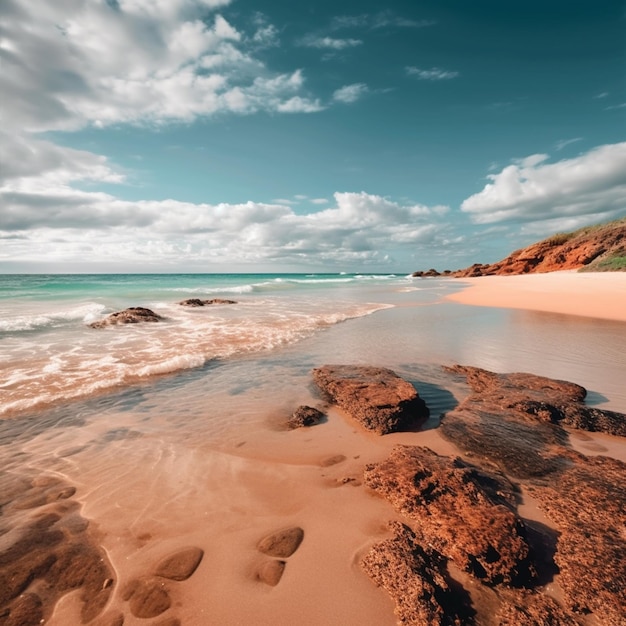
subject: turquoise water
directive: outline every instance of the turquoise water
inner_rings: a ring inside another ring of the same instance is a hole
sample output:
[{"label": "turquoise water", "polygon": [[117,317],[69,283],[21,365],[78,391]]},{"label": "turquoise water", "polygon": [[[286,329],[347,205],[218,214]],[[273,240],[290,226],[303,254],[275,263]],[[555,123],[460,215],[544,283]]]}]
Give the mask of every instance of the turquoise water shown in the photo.
[{"label": "turquoise water", "polygon": [[[626,411],[626,324],[571,316],[466,306],[446,301],[445,295],[462,288],[460,281],[414,278],[398,275],[354,274],[203,274],[86,275],[0,275],[0,417],[91,396],[102,396],[167,376],[170,382],[185,372],[198,371],[204,377],[208,364],[274,357],[286,364],[298,361],[308,346],[316,346],[310,361],[370,362],[406,371],[410,378],[418,375],[408,364],[419,362],[435,376],[441,364],[459,362],[498,371],[527,371],[576,382],[590,389],[592,402]],[[160,323],[92,329],[89,324],[130,306],[150,307],[164,318]],[[177,303],[190,298],[230,298],[238,304],[191,309]]]}]

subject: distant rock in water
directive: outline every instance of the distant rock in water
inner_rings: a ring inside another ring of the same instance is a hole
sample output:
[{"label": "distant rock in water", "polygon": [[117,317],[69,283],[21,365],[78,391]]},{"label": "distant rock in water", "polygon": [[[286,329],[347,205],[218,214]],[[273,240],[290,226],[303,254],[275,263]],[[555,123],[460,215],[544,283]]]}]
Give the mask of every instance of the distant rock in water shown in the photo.
[{"label": "distant rock in water", "polygon": [[110,314],[107,318],[90,324],[90,328],[102,328],[108,326],[123,324],[132,324],[144,322],[158,322],[164,318],[149,309],[141,307],[131,307],[127,309]]},{"label": "distant rock in water", "polygon": [[369,366],[343,365],[326,365],[313,370],[314,381],[324,394],[343,409],[354,419],[361,423],[364,427],[381,435],[414,428],[429,417],[429,410],[412,385],[389,369]]},{"label": "distant rock in water", "polygon": [[200,299],[196,298],[191,298],[179,302],[179,305],[183,306],[192,307],[200,307],[214,305],[233,304],[237,304],[237,302],[232,300],[226,299],[217,298],[205,300]]}]

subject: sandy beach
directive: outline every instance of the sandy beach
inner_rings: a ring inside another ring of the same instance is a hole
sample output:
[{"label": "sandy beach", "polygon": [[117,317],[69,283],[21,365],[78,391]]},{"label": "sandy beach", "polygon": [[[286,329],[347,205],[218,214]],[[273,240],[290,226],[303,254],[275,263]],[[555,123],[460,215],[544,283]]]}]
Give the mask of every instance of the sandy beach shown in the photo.
[{"label": "sandy beach", "polygon": [[[0,553],[11,574],[9,590],[22,590],[10,605],[16,624],[48,623],[54,626],[87,623],[102,626],[151,624],[195,626],[215,625],[390,626],[398,622],[392,597],[369,577],[360,564],[374,546],[390,539],[389,522],[407,523],[407,518],[366,484],[367,468],[387,460],[397,445],[429,449],[445,459],[460,458],[469,463],[476,457],[442,435],[439,415],[452,411],[471,394],[467,383],[442,369],[454,359],[501,371],[534,371],[564,379],[576,378],[607,393],[600,401],[617,411],[625,411],[622,398],[599,386],[610,379],[604,370],[621,380],[623,354],[616,322],[576,318],[572,329],[532,320],[492,322],[500,316],[456,303],[519,307],[581,316],[580,293],[593,294],[582,303],[599,305],[610,321],[623,318],[626,275],[565,274],[462,280],[471,286],[454,294],[452,280],[385,287],[384,295],[396,305],[332,327],[279,350],[219,362],[196,372],[128,388],[125,392],[0,421],[0,446],[2,501]],[[413,383],[431,410],[431,419],[419,429],[380,436],[366,430],[344,410],[322,398],[311,382],[311,368],[338,361],[388,367]],[[567,438],[568,452],[626,460],[623,437],[575,430]],[[494,592],[451,563],[453,578],[471,592],[477,619],[461,623],[497,626],[492,614],[502,601]],[[523,487],[518,513],[533,528],[556,528],[532,490]],[[294,527],[304,534],[300,545],[286,556],[272,556],[259,548],[266,539]],[[302,404],[322,408],[327,419],[311,428],[285,429],[285,421]],[[545,339],[555,333],[555,341],[567,348],[573,336],[580,340],[578,348],[553,361]],[[558,599],[563,593],[558,577],[541,591]],[[592,615],[579,621],[580,626],[613,625]],[[367,292],[368,300],[384,301],[382,292]]]},{"label": "sandy beach", "polygon": [[491,276],[457,279],[469,287],[447,297],[451,300],[469,305],[513,308],[622,321],[626,321],[626,272],[596,272],[580,273],[575,270],[569,270],[539,274],[532,274],[508,276]]}]

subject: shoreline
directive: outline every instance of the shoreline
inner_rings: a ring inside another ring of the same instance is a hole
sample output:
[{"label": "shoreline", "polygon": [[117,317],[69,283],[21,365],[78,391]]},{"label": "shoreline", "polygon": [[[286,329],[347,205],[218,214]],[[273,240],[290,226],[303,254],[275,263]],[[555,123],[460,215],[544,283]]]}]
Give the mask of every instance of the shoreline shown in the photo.
[{"label": "shoreline", "polygon": [[529,274],[505,276],[488,276],[473,278],[451,279],[465,286],[461,291],[446,296],[447,300],[469,305],[478,306],[521,309],[526,310],[571,315],[626,322],[626,272],[613,272],[579,273],[575,269],[541,274]]}]

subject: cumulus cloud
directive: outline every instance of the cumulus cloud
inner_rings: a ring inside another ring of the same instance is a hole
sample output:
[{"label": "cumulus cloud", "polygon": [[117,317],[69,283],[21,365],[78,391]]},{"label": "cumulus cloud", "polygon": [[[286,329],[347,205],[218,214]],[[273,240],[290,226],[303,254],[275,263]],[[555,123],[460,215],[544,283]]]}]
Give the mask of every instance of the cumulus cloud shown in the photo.
[{"label": "cumulus cloud", "polygon": [[354,103],[362,97],[368,92],[368,86],[362,83],[353,84],[344,86],[336,90],[333,95],[333,100],[339,102],[346,104]]},{"label": "cumulus cloud", "polygon": [[4,240],[0,260],[16,262],[45,258],[49,262],[98,263],[102,265],[114,259],[118,262],[167,265],[185,264],[190,265],[211,262],[238,264],[268,262],[297,263],[311,255],[319,264],[383,262],[381,253],[434,244],[445,226],[440,217],[446,208],[400,203],[364,192],[334,194],[334,206],[297,214],[290,205],[296,200],[329,205],[327,200],[300,195],[293,201],[279,199],[271,203],[254,202],[213,204],[180,202],[172,199],[159,201],[127,201],[108,193],[89,191],[78,188],[86,181],[121,183],[125,178],[101,157],[40,141],[30,157],[33,166],[27,171],[15,169],[0,187],[0,235]]},{"label": "cumulus cloud", "polygon": [[459,76],[459,72],[455,71],[445,70],[435,67],[428,69],[422,69],[412,66],[407,66],[406,69],[407,75],[416,77],[420,80],[427,80],[432,81],[447,80],[455,78]]},{"label": "cumulus cloud", "polygon": [[71,130],[90,124],[101,126],[123,123],[154,124],[176,121],[189,122],[200,116],[210,116],[221,112],[250,113],[260,111],[311,112],[321,109],[305,91],[301,71],[276,74],[253,56],[254,50],[274,44],[277,31],[270,23],[256,21],[256,31],[249,36],[241,32],[216,10],[229,4],[229,0],[120,0],[104,2],[81,0],[60,0],[48,3],[34,3],[23,0],[4,0],[3,7],[6,25],[0,45],[3,71],[0,75],[4,123],[28,131]]},{"label": "cumulus cloud", "polygon": [[483,224],[507,221],[529,221],[574,218],[604,220],[626,210],[626,142],[600,146],[578,157],[549,163],[547,155],[533,155],[507,166],[499,173],[486,176],[490,181],[482,191],[467,198],[461,205],[461,210],[470,214],[475,223]]}]

